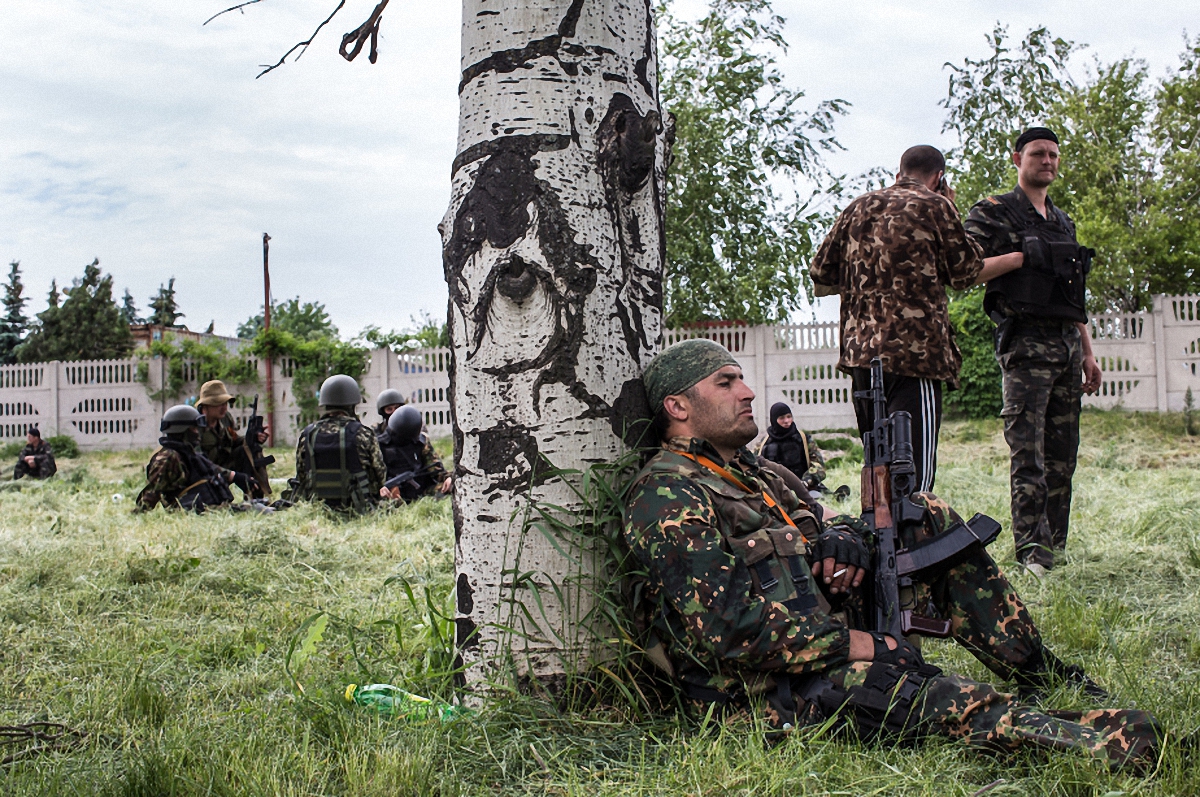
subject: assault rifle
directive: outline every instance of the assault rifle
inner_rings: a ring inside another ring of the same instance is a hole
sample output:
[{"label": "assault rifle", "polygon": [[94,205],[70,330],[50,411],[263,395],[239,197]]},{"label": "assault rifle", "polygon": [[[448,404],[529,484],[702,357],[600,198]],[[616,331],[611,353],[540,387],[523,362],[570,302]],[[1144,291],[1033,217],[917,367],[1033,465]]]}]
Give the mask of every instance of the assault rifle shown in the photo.
[{"label": "assault rifle", "polygon": [[260,488],[264,495],[269,495],[271,491],[266,467],[276,462],[274,456],[263,456],[263,447],[258,438],[261,433],[265,431],[265,425],[262,416],[258,414],[258,395],[256,394],[251,406],[251,413],[247,421],[245,432],[243,436],[243,450],[248,464]]},{"label": "assault rifle", "polygon": [[415,480],[431,472],[432,468],[427,467],[405,471],[385,481],[384,487],[388,489],[401,488],[401,498],[406,501],[413,501],[420,495],[421,485]]},{"label": "assault rifle", "polygon": [[854,398],[872,401],[874,418],[872,429],[863,435],[864,462],[861,479],[862,517],[873,528],[876,538],[871,598],[873,629],[897,637],[914,633],[944,638],[951,633],[950,620],[924,617],[902,607],[901,594],[910,595],[914,579],[948,569],[993,541],[1000,532],[1000,523],[979,513],[966,523],[955,522],[936,537],[907,549],[901,548],[900,527],[920,523],[928,510],[909,499],[915,488],[915,468],[913,460],[911,415],[903,410],[887,415],[881,359],[876,358],[871,361],[871,390],[854,392]]}]

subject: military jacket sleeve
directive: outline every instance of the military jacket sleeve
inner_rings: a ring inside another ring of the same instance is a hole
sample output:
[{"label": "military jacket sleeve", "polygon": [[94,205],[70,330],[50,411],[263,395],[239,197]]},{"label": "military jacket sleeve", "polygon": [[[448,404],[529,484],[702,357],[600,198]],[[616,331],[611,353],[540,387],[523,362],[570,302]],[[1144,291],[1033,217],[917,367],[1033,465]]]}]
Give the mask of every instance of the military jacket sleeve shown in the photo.
[{"label": "military jacket sleeve", "polygon": [[149,511],[161,503],[165,508],[173,506],[177,497],[189,484],[186,464],[178,454],[166,449],[160,449],[152,457],[147,466],[147,486],[137,495],[136,502],[138,510]]},{"label": "military jacket sleeve", "polygon": [[423,441],[423,447],[421,453],[421,460],[422,466],[426,471],[435,484],[440,484],[449,475],[429,440],[422,435]]},{"label": "military jacket sleeve", "polygon": [[824,456],[811,435],[801,430],[800,434],[803,436],[809,461],[809,466],[803,477],[804,484],[809,487],[823,482],[826,477]]},{"label": "military jacket sleeve", "polygon": [[688,648],[689,654],[717,671],[731,666],[754,671],[785,670],[798,673],[819,670],[846,662],[849,643],[848,629],[818,610],[809,615],[796,615],[780,604],[753,594],[749,571],[732,556],[718,527],[719,517],[707,492],[691,480],[674,474],[652,473],[635,486],[625,516],[625,536],[632,551],[645,568],[665,608],[681,620],[686,639],[677,641]]},{"label": "military jacket sleeve", "polygon": [[377,499],[380,491],[387,479],[387,471],[385,461],[375,433],[371,427],[361,425],[356,435],[356,446],[360,461],[369,479],[372,499]]},{"label": "military jacket sleeve", "polygon": [[965,225],[966,231],[982,249],[986,258],[1012,253],[1021,249],[1021,239],[1012,225],[1004,216],[1005,211],[999,200],[994,197],[987,197],[974,205],[969,212]]}]

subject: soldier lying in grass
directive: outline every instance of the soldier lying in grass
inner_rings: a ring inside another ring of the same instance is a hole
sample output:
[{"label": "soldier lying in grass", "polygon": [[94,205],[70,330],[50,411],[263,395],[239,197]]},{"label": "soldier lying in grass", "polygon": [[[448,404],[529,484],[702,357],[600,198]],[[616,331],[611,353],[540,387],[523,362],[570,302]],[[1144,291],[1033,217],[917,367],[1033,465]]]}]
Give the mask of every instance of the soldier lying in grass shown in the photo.
[{"label": "soldier lying in grass", "polygon": [[[637,477],[625,515],[625,538],[645,571],[652,631],[646,647],[699,709],[740,712],[761,699],[767,722],[780,732],[833,717],[865,739],[913,740],[934,734],[954,738],[981,750],[1014,750],[1024,745],[1079,750],[1115,766],[1144,764],[1154,757],[1162,732],[1150,713],[1134,710],[1053,711],[1031,706],[1016,696],[929,665],[906,640],[854,628],[853,612],[836,613],[829,608],[860,587],[869,560],[869,528],[844,516],[824,518],[821,506],[807,503],[744,447],[758,434],[751,407],[754,396],[730,352],[707,340],[689,340],[666,349],[646,368],[645,383],[662,446]],[[1107,697],[1077,666],[1068,666],[1047,650],[1020,597],[983,548],[976,555],[918,586],[916,598],[952,621],[953,637],[1002,679],[1011,680],[1028,699],[1061,680],[1076,684],[1092,697]],[[929,492],[913,497],[930,511],[913,539],[936,535],[958,515]]]}]

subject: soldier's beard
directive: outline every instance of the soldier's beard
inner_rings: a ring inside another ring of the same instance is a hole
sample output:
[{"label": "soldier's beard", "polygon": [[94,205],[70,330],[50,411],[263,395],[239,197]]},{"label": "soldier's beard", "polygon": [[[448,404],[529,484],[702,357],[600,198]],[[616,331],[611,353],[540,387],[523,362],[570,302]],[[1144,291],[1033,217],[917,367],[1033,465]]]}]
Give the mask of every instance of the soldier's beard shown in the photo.
[{"label": "soldier's beard", "polygon": [[692,423],[695,436],[706,440],[719,450],[734,451],[746,445],[758,435],[758,428],[753,416],[745,416],[740,414],[741,407],[731,408],[702,400],[694,405],[695,411]]}]

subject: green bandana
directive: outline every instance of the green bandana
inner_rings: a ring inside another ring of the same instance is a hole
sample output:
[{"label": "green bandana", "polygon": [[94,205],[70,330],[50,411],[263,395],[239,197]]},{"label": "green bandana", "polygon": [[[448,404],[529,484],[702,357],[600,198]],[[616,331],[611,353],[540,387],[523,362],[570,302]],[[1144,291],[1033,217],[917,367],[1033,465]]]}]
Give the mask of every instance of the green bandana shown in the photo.
[{"label": "green bandana", "polygon": [[729,351],[716,342],[705,339],[689,339],[672,345],[658,354],[645,369],[643,380],[652,413],[656,413],[662,408],[664,397],[680,394],[724,366],[738,364]]}]

